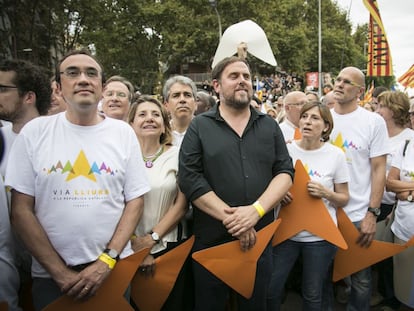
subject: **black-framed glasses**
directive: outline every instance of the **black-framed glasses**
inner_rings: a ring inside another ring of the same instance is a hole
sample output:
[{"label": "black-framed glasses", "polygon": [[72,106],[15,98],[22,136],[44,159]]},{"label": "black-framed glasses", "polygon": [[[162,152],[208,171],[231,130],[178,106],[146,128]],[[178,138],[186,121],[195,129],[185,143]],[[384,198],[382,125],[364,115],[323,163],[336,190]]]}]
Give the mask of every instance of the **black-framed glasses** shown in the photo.
[{"label": "black-framed glasses", "polygon": [[335,83],[339,83],[338,84],[342,82],[345,84],[358,87],[362,87],[362,86],[348,79],[340,78],[342,77],[338,77],[335,79]]},{"label": "black-framed glasses", "polygon": [[15,89],[19,88],[17,86],[7,85],[0,84],[0,93],[4,93],[11,89]]},{"label": "black-framed glasses", "polygon": [[60,74],[64,74],[67,77],[71,79],[73,79],[77,78],[83,73],[89,78],[93,79],[97,79],[100,78],[100,73],[97,69],[93,68],[88,68],[85,70],[81,70],[80,68],[74,67],[68,67],[70,68],[66,68],[64,71],[60,72]]}]

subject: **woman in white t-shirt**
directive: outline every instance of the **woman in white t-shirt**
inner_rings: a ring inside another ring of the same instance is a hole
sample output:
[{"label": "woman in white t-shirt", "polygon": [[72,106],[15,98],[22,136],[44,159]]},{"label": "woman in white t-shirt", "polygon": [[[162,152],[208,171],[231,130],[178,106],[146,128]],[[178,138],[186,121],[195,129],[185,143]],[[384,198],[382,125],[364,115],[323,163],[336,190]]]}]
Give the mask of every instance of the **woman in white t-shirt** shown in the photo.
[{"label": "woman in white t-shirt", "polygon": [[[150,254],[144,259],[137,272],[149,277],[153,276],[155,269],[155,258],[170,250],[180,244],[187,235],[180,222],[186,213],[188,206],[185,196],[178,187],[177,180],[179,147],[172,146],[172,133],[167,112],[158,100],[149,96],[142,95],[131,106],[128,117],[128,121],[135,131],[141,146],[142,155],[137,155],[137,161],[140,157],[144,161],[151,188],[149,192],[144,195],[144,205],[143,214],[131,242],[134,252],[146,247],[152,248]],[[190,303],[191,299],[181,297],[188,286],[185,282],[186,278],[182,270],[169,297],[161,310],[186,310],[185,303]]]},{"label": "woman in white t-shirt", "polygon": [[[386,166],[386,175],[390,171],[394,154],[405,141],[414,137],[414,131],[408,127],[409,121],[409,110],[410,106],[408,96],[404,93],[400,91],[386,91],[377,96],[377,102],[378,104],[376,112],[383,117],[386,123],[389,140],[389,145],[393,152],[387,155]],[[393,257],[380,261],[376,266],[378,275],[378,285],[373,287],[378,289],[379,296],[379,300],[382,301],[382,305],[396,310],[399,308],[400,302],[394,297],[393,276]],[[384,190],[383,197],[381,203],[381,213],[377,218],[377,223],[381,221],[389,222],[387,217],[391,212],[396,199],[394,192]],[[373,297],[378,297],[374,292]],[[382,230],[376,230],[379,232]]]},{"label": "woman in white t-shirt", "polygon": [[[414,137],[401,144],[399,149],[394,155],[392,161],[392,166],[388,174],[386,185],[388,191],[392,191],[396,193],[397,199],[397,205],[394,212],[395,214],[391,229],[394,235],[394,242],[400,244],[405,244],[408,240],[414,236],[414,142]],[[406,250],[394,256],[394,290],[396,298],[407,306],[414,308],[414,249],[411,247]]]},{"label": "woman in white t-shirt", "polygon": [[[308,173],[311,180],[307,185],[309,195],[322,199],[333,221],[337,224],[336,209],[345,206],[349,199],[348,186],[349,176],[343,151],[337,147],[325,142],[329,140],[329,136],[333,127],[333,121],[329,109],[317,102],[311,102],[304,105],[300,111],[299,128],[303,137],[287,145],[291,157],[294,162],[301,160]],[[303,310],[322,310],[322,296],[324,283],[329,276],[331,265],[337,250],[336,246],[308,231],[302,231],[293,237],[274,247],[274,271],[272,277],[272,284],[270,288],[271,304],[272,310],[280,310],[285,283],[294,264],[301,253],[303,264],[302,286]],[[282,201],[282,208],[289,208],[289,203],[294,199],[289,192]]]}]

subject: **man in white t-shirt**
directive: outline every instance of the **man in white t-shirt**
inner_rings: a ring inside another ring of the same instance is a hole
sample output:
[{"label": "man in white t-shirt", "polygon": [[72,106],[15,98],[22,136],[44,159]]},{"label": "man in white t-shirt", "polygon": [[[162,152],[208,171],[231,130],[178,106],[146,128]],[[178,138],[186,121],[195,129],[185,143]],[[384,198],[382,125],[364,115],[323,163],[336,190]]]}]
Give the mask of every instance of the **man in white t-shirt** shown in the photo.
[{"label": "man in white t-shirt", "polygon": [[298,127],[300,114],[300,111],[303,105],[307,102],[307,98],[304,92],[298,91],[294,91],[289,93],[285,96],[283,100],[285,112],[285,116],[284,121],[280,123],[280,127],[284,136],[286,142],[291,142],[294,138],[295,131]]},{"label": "man in white t-shirt", "polygon": [[[0,228],[0,244],[5,246],[0,246],[0,271],[4,272],[5,277],[0,277],[0,301],[7,300],[10,310],[20,310],[17,304],[19,287],[19,276],[21,281],[20,287],[23,291],[30,285],[30,265],[31,261],[30,256],[20,241],[11,233],[10,228],[9,217],[3,217],[5,215],[9,215],[10,193],[6,191],[3,184],[9,153],[16,137],[25,124],[40,115],[45,115],[50,107],[51,95],[50,83],[48,76],[44,73],[43,69],[27,61],[15,59],[14,60],[7,59],[0,61],[0,119],[6,120],[10,123],[0,128],[0,132],[2,136],[3,140],[4,155],[0,164],[0,177],[2,184],[0,187],[0,196],[5,199],[0,201],[0,208],[3,213]],[[3,297],[6,292],[8,297]],[[17,170],[14,174],[19,174]],[[15,256],[11,256],[14,251]],[[12,292],[12,287],[14,290],[14,295]]]},{"label": "man in white t-shirt", "polygon": [[88,299],[94,295],[111,272],[118,259],[132,254],[129,240],[136,227],[142,212],[144,194],[150,189],[145,172],[143,162],[139,160],[141,152],[134,132],[126,122],[98,115],[97,105],[102,96],[103,74],[102,66],[86,51],[73,51],[65,56],[57,65],[56,78],[60,92],[67,105],[67,111],[50,116],[36,118],[26,124],[17,137],[12,147],[6,173],[6,184],[12,188],[12,223],[33,257],[32,270],[33,283],[32,293],[35,310],[40,310],[60,296],[65,294],[77,299]]},{"label": "man in white t-shirt", "polygon": [[166,81],[163,90],[164,103],[170,114],[171,120],[171,125],[173,132],[173,145],[180,147],[185,134],[194,116],[195,111],[197,107],[196,102],[197,89],[195,83],[188,77],[178,75],[170,78]]},{"label": "man in white t-shirt", "polygon": [[[364,74],[356,67],[348,67],[341,70],[335,81],[334,90],[334,95],[336,102],[333,109],[331,110],[334,122],[334,127],[331,137],[331,142],[345,151],[350,177],[349,187],[350,199],[344,210],[353,223],[358,227],[360,234],[357,242],[363,247],[369,247],[375,235],[376,227],[376,218],[380,213],[380,208],[385,181],[386,156],[389,152],[387,129],[384,120],[378,114],[370,112],[359,106],[358,99],[364,94],[365,84]],[[351,275],[351,292],[347,309],[356,311],[369,310],[369,306],[371,291],[371,270],[367,268]]]}]

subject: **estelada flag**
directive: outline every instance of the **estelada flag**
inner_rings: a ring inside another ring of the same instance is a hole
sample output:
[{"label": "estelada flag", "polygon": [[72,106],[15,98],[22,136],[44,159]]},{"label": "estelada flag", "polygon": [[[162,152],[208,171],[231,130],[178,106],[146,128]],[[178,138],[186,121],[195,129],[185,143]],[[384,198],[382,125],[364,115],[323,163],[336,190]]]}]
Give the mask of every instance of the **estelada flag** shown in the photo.
[{"label": "estelada flag", "polygon": [[404,73],[398,80],[398,82],[406,88],[414,88],[414,65],[412,65],[407,72]]},{"label": "estelada flag", "polygon": [[384,26],[382,22],[378,6],[376,0],[363,0],[364,4],[370,13],[370,19],[368,35],[368,51],[367,72],[367,76],[393,76],[392,60]]},{"label": "estelada flag", "polygon": [[367,103],[371,102],[372,98],[372,96],[374,88],[374,82],[373,80],[369,89],[368,89],[364,95],[364,98],[360,101],[360,105],[362,106],[366,103]]}]

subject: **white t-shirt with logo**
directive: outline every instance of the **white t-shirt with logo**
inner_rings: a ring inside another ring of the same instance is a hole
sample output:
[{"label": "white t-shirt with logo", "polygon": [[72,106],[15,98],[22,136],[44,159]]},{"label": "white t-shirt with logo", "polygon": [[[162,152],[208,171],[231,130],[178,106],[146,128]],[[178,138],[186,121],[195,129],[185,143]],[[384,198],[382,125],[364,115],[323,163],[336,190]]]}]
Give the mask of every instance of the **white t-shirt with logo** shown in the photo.
[{"label": "white t-shirt with logo", "polygon": [[345,152],[347,164],[350,175],[349,189],[350,199],[344,210],[353,223],[362,220],[366,215],[370,200],[371,190],[371,169],[370,158],[386,155],[391,151],[388,144],[388,135],[384,119],[376,113],[371,112],[359,106],[356,110],[350,113],[344,114],[338,114],[331,108],[334,123],[334,127],[330,137],[331,143],[339,147]]},{"label": "white t-shirt with logo", "polygon": [[[64,112],[56,115],[36,118],[25,125],[15,141],[10,154],[6,175],[6,184],[22,193],[35,197],[35,214],[53,246],[67,265],[78,265],[96,260],[111,239],[125,206],[126,202],[141,196],[150,190],[137,138],[131,127],[126,122],[108,118],[94,126],[80,126],[69,123]],[[49,277],[46,272],[34,259],[32,267],[32,275],[36,277]],[[133,252],[129,243],[120,256],[125,257]]]},{"label": "white t-shirt with logo", "polygon": [[[349,182],[349,174],[346,166],[345,157],[342,151],[338,148],[328,143],[323,144],[321,148],[314,150],[306,150],[299,147],[295,140],[287,145],[288,150],[294,164],[298,160],[300,160],[305,168],[311,180],[313,180],[320,183],[327,188],[333,190],[334,188],[334,184],[339,184]],[[323,240],[319,237],[314,235],[308,231],[304,230],[291,239],[295,241],[304,242],[309,242]],[[334,223],[337,224],[336,207],[331,202],[324,198],[323,201]]]}]

